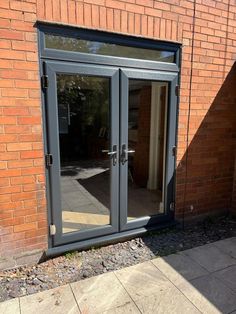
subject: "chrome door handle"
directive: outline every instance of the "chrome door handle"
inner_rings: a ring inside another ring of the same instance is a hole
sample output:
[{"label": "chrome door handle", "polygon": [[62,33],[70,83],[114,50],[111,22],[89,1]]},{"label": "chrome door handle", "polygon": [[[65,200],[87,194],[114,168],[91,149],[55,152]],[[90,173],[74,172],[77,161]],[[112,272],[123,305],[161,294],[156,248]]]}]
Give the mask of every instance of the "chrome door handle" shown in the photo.
[{"label": "chrome door handle", "polygon": [[133,153],[135,153],[135,150],[132,150],[126,149],[126,144],[123,144],[122,147],[120,159],[122,164],[124,165],[126,161],[127,162],[128,160],[128,154]]},{"label": "chrome door handle", "polygon": [[111,156],[117,153],[116,151],[102,150],[103,153],[107,153],[107,155],[111,155]]},{"label": "chrome door handle", "polygon": [[113,166],[115,166],[117,162],[117,147],[118,146],[114,145],[113,144],[112,151],[106,150],[102,150],[103,153],[107,153],[107,155],[111,157],[113,161]]},{"label": "chrome door handle", "polygon": [[125,153],[129,154],[130,153],[135,153],[135,150],[125,150],[124,149]]}]

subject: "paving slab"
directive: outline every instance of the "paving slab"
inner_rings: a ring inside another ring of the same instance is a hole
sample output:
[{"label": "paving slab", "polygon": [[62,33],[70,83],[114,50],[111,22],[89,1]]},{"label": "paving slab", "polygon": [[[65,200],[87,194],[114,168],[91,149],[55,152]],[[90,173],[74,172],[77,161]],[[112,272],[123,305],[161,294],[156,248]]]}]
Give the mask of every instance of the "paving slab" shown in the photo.
[{"label": "paving slab", "polygon": [[169,280],[177,286],[184,281],[194,279],[200,277],[209,273],[209,272],[202,267],[197,263],[187,256],[183,254],[179,253],[180,254],[172,254],[168,256],[164,257],[160,257],[152,260],[152,262]]},{"label": "paving slab", "polygon": [[216,277],[220,280],[227,286],[236,292],[236,265],[229,267],[224,269],[220,271],[215,272],[214,275]]},{"label": "paving slab", "polygon": [[17,298],[15,299],[14,299],[3,302],[0,303],[0,313],[3,314],[20,314],[20,312],[19,299]]},{"label": "paving slab", "polygon": [[203,313],[211,314],[214,313],[229,313],[236,310],[236,293],[234,292],[224,284],[212,274],[210,274],[205,276],[182,283],[178,287],[183,294]]},{"label": "paving slab", "polygon": [[172,287],[171,282],[150,262],[146,262],[137,265],[122,269],[123,270],[114,271],[117,277],[125,288],[131,297],[135,301],[142,297],[147,297],[159,291]]},{"label": "paving slab", "polygon": [[183,254],[189,257],[210,272],[214,272],[216,271],[236,264],[236,259],[233,258],[227,254],[222,251],[213,244],[209,244],[184,251],[183,250]]},{"label": "paving slab", "polygon": [[225,253],[233,257],[234,258],[236,258],[236,237],[232,237],[232,238],[227,239],[215,242],[214,241],[214,245]]},{"label": "paving slab", "polygon": [[198,314],[202,313],[179,291],[176,287],[172,286],[165,289],[158,291],[158,293],[151,294],[149,297],[141,298],[135,301],[141,313],[150,314],[167,314],[165,313],[174,314],[181,314],[185,313]]},{"label": "paving slab", "polygon": [[113,308],[109,310],[102,313],[103,314],[140,314],[140,312],[138,308],[137,307],[134,302],[129,302],[125,304],[115,308]]},{"label": "paving slab", "polygon": [[30,314],[34,313],[41,314],[60,314],[65,313],[74,314],[78,314],[80,313],[79,309],[77,305],[71,289],[69,285],[65,285],[57,288],[31,295],[20,298],[20,302],[21,314]]},{"label": "paving slab", "polygon": [[0,314],[29,314],[33,313],[46,314],[59,314],[64,313],[75,314],[79,313],[88,314],[124,314],[129,313],[134,314],[141,313],[145,314],[158,313],[194,313],[204,313],[208,314],[217,313],[236,314],[236,260],[234,256],[234,238],[174,254],[108,273],[46,291],[0,303]]},{"label": "paving slab", "polygon": [[132,301],[130,297],[119,281],[116,277],[113,272],[111,272],[87,279],[79,282],[73,283],[71,285],[74,294],[80,309],[82,313],[90,314],[101,313],[109,310],[126,304]]}]

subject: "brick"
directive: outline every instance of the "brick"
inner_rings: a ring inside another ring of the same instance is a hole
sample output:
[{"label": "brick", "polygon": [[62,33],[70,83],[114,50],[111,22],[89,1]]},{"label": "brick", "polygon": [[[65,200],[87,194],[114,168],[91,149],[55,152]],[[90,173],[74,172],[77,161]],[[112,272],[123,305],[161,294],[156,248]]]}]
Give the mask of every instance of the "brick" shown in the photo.
[{"label": "brick", "polygon": [[7,186],[5,187],[1,187],[0,190],[0,195],[5,194],[9,194],[14,193],[21,192],[21,187],[19,186],[10,186],[12,187]]},{"label": "brick", "polygon": [[91,10],[93,11],[91,12],[92,18],[92,26],[95,27],[99,27],[99,7],[94,5],[93,4]]},{"label": "brick", "polygon": [[[1,179],[3,177],[12,177],[21,175],[21,170],[19,169],[7,169],[5,170],[0,170],[0,175]],[[3,201],[3,196],[1,199],[2,203]]]},{"label": "brick", "polygon": [[10,180],[9,182],[9,178],[0,178],[0,187],[5,187],[9,186]]},{"label": "brick", "polygon": [[3,152],[5,153],[0,153],[0,159],[3,160],[13,160],[18,159],[19,155],[19,153],[17,152]]},{"label": "brick", "polygon": [[33,24],[25,21],[21,21],[13,20],[11,22],[11,28],[19,31],[25,31],[32,32],[33,30]]},{"label": "brick", "polygon": [[134,14],[132,13],[128,13],[128,32],[132,34],[134,33]]},{"label": "brick", "polygon": [[27,78],[27,72],[22,70],[14,70],[10,69],[12,70],[4,70],[0,71],[0,77],[5,78],[10,78],[14,79],[21,78]]},{"label": "brick", "polygon": [[14,81],[13,80],[1,79],[0,84],[0,88],[7,87],[13,87],[14,85]]},{"label": "brick", "polygon": [[125,2],[118,1],[114,0],[106,0],[106,7],[109,8],[123,10],[125,10]]},{"label": "brick", "polygon": [[67,1],[65,0],[61,0],[60,5],[61,3],[61,21],[65,23],[69,22],[68,21],[68,12]]},{"label": "brick", "polygon": [[84,0],[84,2],[91,4],[98,5],[102,6],[105,5],[105,0]]},{"label": "brick", "polygon": [[21,176],[19,177],[12,177],[10,180],[11,184],[14,185],[30,184],[35,182],[35,178],[32,176]]},{"label": "brick", "polygon": [[32,167],[33,165],[33,161],[31,160],[32,161],[28,160],[22,160],[18,161],[9,161],[7,165],[9,169],[15,168],[19,168]]},{"label": "brick", "polygon": [[0,50],[0,58],[3,59],[20,60],[24,60],[25,58],[25,53],[20,51],[15,51],[9,50],[5,49],[7,50]]},{"label": "brick", "polygon": [[30,117],[19,117],[18,119],[18,123],[24,125],[28,125],[41,124],[41,117],[39,116],[32,116]]},{"label": "brick", "polygon": [[15,69],[28,70],[34,70],[32,71],[38,70],[38,64],[36,62],[22,61],[14,61],[13,66]]},{"label": "brick", "polygon": [[31,3],[23,1],[17,1],[11,0],[10,3],[10,8],[14,10],[22,11],[27,12],[31,12],[36,13],[36,7],[34,3]]},{"label": "brick", "polygon": [[[37,4],[36,8],[38,17],[40,19],[44,19],[45,17],[45,4],[44,0],[37,0],[36,4],[37,2]],[[55,6],[53,7],[58,7],[59,10],[59,2],[57,2],[54,0]],[[57,19],[55,15],[54,16],[55,20]]]},{"label": "brick", "polygon": [[9,1],[11,0],[2,0],[0,4],[0,8],[7,8],[8,10],[9,6]]},{"label": "brick", "polygon": [[18,137],[17,135],[13,134],[0,134],[0,142],[7,143],[14,141],[17,141]]},{"label": "brick", "polygon": [[26,98],[28,95],[28,90],[26,89],[11,89],[7,88],[2,91],[2,96],[11,97]]},{"label": "brick", "polygon": [[160,10],[147,7],[145,7],[145,14],[153,17],[161,17],[162,15],[162,11]]},{"label": "brick", "polygon": [[[77,2],[76,3],[76,21],[78,25],[83,25],[84,23],[84,18],[83,3]],[[100,13],[102,9],[105,9],[102,7],[100,7]]]},{"label": "brick", "polygon": [[75,13],[76,15],[75,11],[76,13],[75,7],[76,3],[75,5],[75,1],[71,0],[73,1],[69,0],[68,3],[68,20],[70,24],[76,24],[76,16]]},{"label": "brick", "polygon": [[7,151],[12,152],[16,151],[16,152],[24,150],[30,150],[32,147],[31,143],[11,143],[7,144]]},{"label": "brick", "polygon": [[37,46],[36,43],[32,42],[20,41],[13,41],[12,44],[12,49],[16,50],[31,51],[35,51],[37,50]]},{"label": "brick", "polygon": [[126,3],[126,11],[134,13],[143,14],[144,14],[144,7],[142,6],[132,4]]},{"label": "brick", "polygon": [[31,222],[33,223],[27,223],[16,225],[12,228],[14,228],[14,232],[20,232],[25,231],[32,230],[37,228],[37,223],[35,222]]},{"label": "brick", "polygon": [[0,7],[0,18],[10,19],[15,20],[23,20],[23,13],[21,12],[19,12],[7,9],[1,9]]},{"label": "brick", "polygon": [[0,22],[0,28],[3,29],[5,28],[8,29],[10,28],[10,20],[5,19],[1,19]]},{"label": "brick", "polygon": [[43,152],[41,151],[23,151],[25,152],[21,152],[21,154],[20,154],[22,159],[42,158],[43,156]]},{"label": "brick", "polygon": [[0,116],[0,125],[2,124],[6,125],[11,124],[16,124],[16,118],[14,117],[9,117],[11,116],[6,117]]},{"label": "brick", "polygon": [[102,29],[106,29],[106,23],[107,25],[106,20],[106,8],[104,7],[99,7],[99,18],[100,28]]},{"label": "brick", "polygon": [[16,88],[25,88],[29,89],[34,88],[39,88],[40,86],[40,85],[39,81],[35,81],[23,80],[16,80],[15,83]]},{"label": "brick", "polygon": [[89,4],[84,4],[84,22],[86,26],[91,27],[92,25],[92,6]]},{"label": "brick", "polygon": [[135,14],[134,19],[134,26],[135,34],[140,34],[141,32],[141,16],[139,14]]}]

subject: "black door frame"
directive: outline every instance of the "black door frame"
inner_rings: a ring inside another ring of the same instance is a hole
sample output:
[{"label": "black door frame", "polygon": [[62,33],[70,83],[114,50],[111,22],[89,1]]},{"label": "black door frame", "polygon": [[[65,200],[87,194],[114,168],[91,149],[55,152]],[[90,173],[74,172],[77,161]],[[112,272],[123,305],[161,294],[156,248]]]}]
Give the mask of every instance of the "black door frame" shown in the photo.
[{"label": "black door frame", "polygon": [[[161,224],[173,220],[174,214],[172,203],[175,199],[175,156],[172,155],[172,147],[176,147],[177,129],[178,105],[178,94],[176,97],[176,86],[179,85],[180,75],[180,66],[181,44],[157,41],[133,36],[128,36],[92,30],[41,23],[38,23],[38,39],[41,77],[46,74],[46,62],[56,63],[61,61],[73,64],[73,68],[81,62],[86,63],[86,67],[89,65],[102,68],[107,65],[111,68],[121,68],[123,78],[122,82],[131,77],[135,73],[139,72],[140,77],[134,77],[137,79],[148,79],[168,82],[170,87],[169,90],[169,117],[172,116],[168,121],[169,130],[167,143],[168,149],[168,158],[167,162],[170,167],[167,177],[168,183],[168,203],[167,210],[164,215],[157,216],[157,219],[152,219],[148,222],[146,217],[130,224],[125,224],[121,219],[122,232],[117,233],[116,228],[107,235],[98,234],[91,238],[81,239],[65,236],[63,241],[54,241],[55,236],[49,236],[48,242],[50,247],[46,253],[48,255],[55,254],[72,249],[88,247],[92,245],[101,244],[145,232],[150,228],[156,228],[155,223]],[[105,38],[107,42],[124,44],[128,45],[153,49],[161,49],[175,52],[175,63],[147,61],[114,57],[94,55],[83,53],[51,49],[45,48],[45,33],[74,37],[83,36],[89,40],[95,40],[97,39],[101,41]],[[49,153],[49,136],[47,126],[49,122],[47,113],[49,109],[47,105],[49,100],[45,89],[42,87],[42,99],[44,143],[45,153]],[[48,220],[49,226],[55,221],[55,217],[53,217],[51,208],[52,198],[49,187],[51,186],[50,177],[50,169],[46,169],[46,189],[48,204]],[[147,225],[143,227],[145,220]],[[136,69],[145,69],[140,71]]]}]

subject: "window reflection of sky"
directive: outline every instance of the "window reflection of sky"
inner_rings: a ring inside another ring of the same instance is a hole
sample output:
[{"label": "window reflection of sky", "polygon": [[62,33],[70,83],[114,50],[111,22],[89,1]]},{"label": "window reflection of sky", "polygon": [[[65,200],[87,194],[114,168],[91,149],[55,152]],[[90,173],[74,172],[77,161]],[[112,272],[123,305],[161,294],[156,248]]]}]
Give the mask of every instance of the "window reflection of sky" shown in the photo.
[{"label": "window reflection of sky", "polygon": [[78,38],[72,38],[61,36],[52,35],[46,34],[46,47],[49,48],[64,50],[69,51],[76,51],[86,53],[96,54],[103,55],[108,55],[118,57],[138,59],[169,62],[174,62],[175,53],[170,51],[166,51],[151,49],[142,48],[109,43],[94,41],[90,41]]}]

